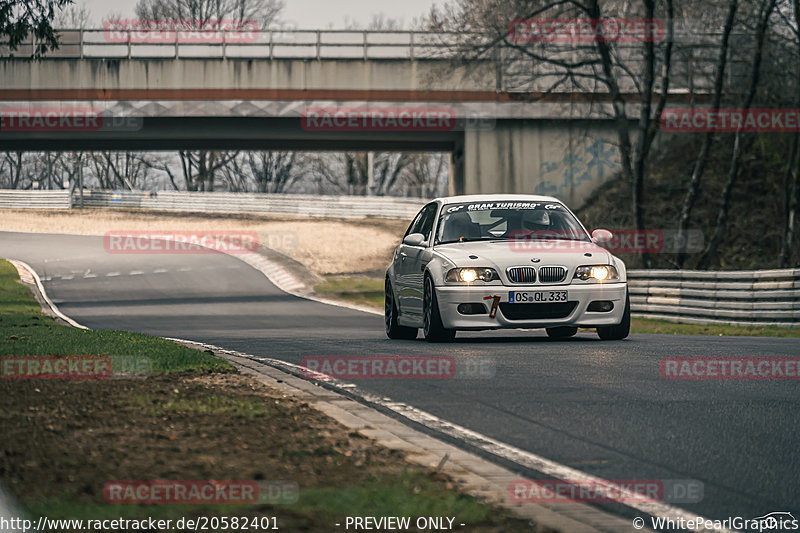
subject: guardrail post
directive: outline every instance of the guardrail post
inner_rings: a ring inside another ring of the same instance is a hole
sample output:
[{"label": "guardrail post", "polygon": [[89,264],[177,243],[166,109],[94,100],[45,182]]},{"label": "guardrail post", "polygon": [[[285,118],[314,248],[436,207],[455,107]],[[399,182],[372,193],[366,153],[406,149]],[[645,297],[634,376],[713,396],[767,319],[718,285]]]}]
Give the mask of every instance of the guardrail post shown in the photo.
[{"label": "guardrail post", "polygon": [[84,29],[82,25],[79,31],[79,41],[80,59],[84,59],[84,52],[83,48],[84,44]]},{"label": "guardrail post", "polygon": [[127,36],[127,58],[130,60],[132,56],[131,43],[131,29],[126,30]]},{"label": "guardrail post", "polygon": [[415,34],[412,30],[412,32],[410,32],[410,42],[409,47],[410,45],[409,55],[412,62],[415,58],[415,50],[414,52],[415,46]]},{"label": "guardrail post", "polygon": [[368,32],[364,31],[362,35],[363,47],[363,58],[366,62],[368,59]]},{"label": "guardrail post", "polygon": [[322,31],[318,30],[314,33],[316,33],[316,58],[317,60],[321,60],[321,32]]}]

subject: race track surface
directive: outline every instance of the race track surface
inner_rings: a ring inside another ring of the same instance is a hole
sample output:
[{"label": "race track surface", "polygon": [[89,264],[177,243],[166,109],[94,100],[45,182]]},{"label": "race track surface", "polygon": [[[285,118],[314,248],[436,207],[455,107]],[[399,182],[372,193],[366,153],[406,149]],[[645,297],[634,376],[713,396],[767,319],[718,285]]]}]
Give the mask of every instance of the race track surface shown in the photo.
[{"label": "race track surface", "polygon": [[[0,233],[0,256],[29,263],[41,277],[51,299],[66,315],[91,328],[124,330],[189,339],[294,363],[309,355],[451,355],[460,364],[488,360],[494,367],[494,377],[463,379],[358,381],[361,389],[408,404],[498,440],[593,475],[614,480],[651,479],[695,479],[705,483],[704,499],[678,506],[708,518],[753,517],[776,511],[800,510],[800,463],[798,459],[800,390],[798,381],[667,381],[660,377],[659,360],[672,356],[798,356],[800,339],[637,335],[623,341],[605,342],[588,333],[563,341],[550,341],[542,331],[460,333],[455,344],[429,344],[423,341],[391,341],[384,336],[382,317],[301,299],[278,290],[262,274],[234,257],[220,254],[124,255],[106,253],[102,237]],[[618,505],[612,509],[624,515],[629,513]],[[536,474],[520,468],[520,473],[536,478]]]}]

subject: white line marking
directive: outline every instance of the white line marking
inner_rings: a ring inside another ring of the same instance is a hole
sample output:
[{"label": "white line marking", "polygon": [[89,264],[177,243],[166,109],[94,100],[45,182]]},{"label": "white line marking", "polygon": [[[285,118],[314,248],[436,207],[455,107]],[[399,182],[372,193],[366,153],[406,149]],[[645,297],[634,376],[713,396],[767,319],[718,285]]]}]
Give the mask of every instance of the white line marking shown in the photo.
[{"label": "white line marking", "polygon": [[158,268],[154,270],[153,273],[166,273],[167,271],[167,269],[162,268]]},{"label": "white line marking", "polygon": [[133,276],[136,275],[143,275],[144,273],[143,271],[137,270],[133,270],[129,272],[129,275]]},{"label": "white line marking", "polygon": [[115,277],[120,276],[120,272],[110,272],[106,274],[106,277]]},{"label": "white line marking", "polygon": [[19,265],[30,272],[34,279],[37,287],[42,297],[50,308],[53,313],[72,326],[81,329],[88,329],[88,328],[80,324],[62,313],[58,308],[50,299],[45,290],[41,280],[35,270],[30,267],[27,263],[18,260],[8,259],[12,264]]}]

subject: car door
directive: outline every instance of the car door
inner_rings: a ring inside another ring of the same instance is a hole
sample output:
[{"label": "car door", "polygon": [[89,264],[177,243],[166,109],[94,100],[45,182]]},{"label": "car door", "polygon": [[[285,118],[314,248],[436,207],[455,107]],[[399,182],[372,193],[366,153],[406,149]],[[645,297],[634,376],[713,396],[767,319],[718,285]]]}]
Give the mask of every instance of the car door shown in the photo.
[{"label": "car door", "polygon": [[418,225],[412,233],[422,233],[425,237],[425,241],[419,246],[406,246],[405,252],[407,256],[405,260],[406,276],[406,294],[405,298],[406,312],[416,318],[422,318],[424,286],[424,271],[432,255],[432,245],[433,231],[439,204],[431,203],[424,207]]},{"label": "car door", "polygon": [[[408,259],[410,251],[413,254],[411,247],[401,242],[396,248],[393,259],[394,279],[393,280],[399,316],[406,316],[408,313],[408,289],[409,283],[408,279],[410,271]],[[403,238],[412,233],[416,233],[421,228],[422,220],[426,207],[423,207],[417,214],[412,221]]]}]

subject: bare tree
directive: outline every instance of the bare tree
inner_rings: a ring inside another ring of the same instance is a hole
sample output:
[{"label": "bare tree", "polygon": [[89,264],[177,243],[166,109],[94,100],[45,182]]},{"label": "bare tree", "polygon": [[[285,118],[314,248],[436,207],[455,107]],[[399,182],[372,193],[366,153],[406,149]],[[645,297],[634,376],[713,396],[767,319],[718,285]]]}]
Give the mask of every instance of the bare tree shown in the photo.
[{"label": "bare tree", "polygon": [[[429,18],[429,30],[450,32],[456,42],[452,49],[456,66],[484,64],[493,58],[501,58],[499,68],[511,69],[544,95],[558,91],[571,90],[604,97],[611,103],[607,107],[615,123],[623,177],[629,183],[632,195],[631,214],[636,229],[644,229],[643,196],[646,165],[652,144],[658,131],[660,114],[666,104],[670,81],[674,35],[674,0],[641,0],[637,2],[601,2],[597,0],[583,2],[556,0],[462,0],[457,4],[433,9]],[[594,26],[604,19],[618,14],[649,19],[663,18],[666,22],[664,40],[657,44],[653,34],[638,45],[622,45],[600,37],[587,42],[557,43],[520,39],[508,27],[515,20],[566,18],[587,18]],[[627,90],[635,91],[638,108],[638,121],[630,114]],[[641,254],[645,268],[652,264],[649,255]]]},{"label": "bare tree", "polygon": [[[800,198],[800,132],[795,132],[792,137],[790,152],[787,162],[784,177],[784,188],[785,200],[784,204],[785,214],[785,220],[778,265],[782,269],[790,266],[795,229]],[[796,46],[796,53],[793,63],[800,66],[800,0],[792,0],[793,14],[794,14],[793,39]],[[800,108],[800,80],[795,80],[795,108]]]},{"label": "bare tree", "polygon": [[231,19],[240,21],[255,20],[263,30],[276,21],[284,7],[284,2],[280,0],[139,0],[135,8],[135,12],[138,18],[148,21],[179,20],[190,28],[199,27],[226,19]]},{"label": "bare tree", "polygon": [[[698,261],[698,268],[707,268],[715,255],[718,247],[724,237],[730,204],[730,196],[740,172],[743,136],[742,130],[738,130],[735,134],[732,154],[726,181],[721,194],[714,233],[707,248]],[[755,46],[748,90],[742,108],[745,112],[751,108],[759,83],[764,41],[769,27],[769,20],[775,8],[776,0],[760,0],[758,7],[758,23],[755,38]]]},{"label": "bare tree", "polygon": [[94,177],[101,189],[124,189],[133,190],[145,187],[152,167],[145,154],[136,152],[107,152],[93,152],[89,154],[89,158]]},{"label": "bare tree", "polygon": [[180,151],[179,155],[186,191],[200,191],[213,192],[215,189],[215,178],[217,172],[236,158],[239,152],[221,151]]},{"label": "bare tree", "polygon": [[[679,268],[681,269],[686,259],[686,237],[694,204],[709,157],[714,136],[714,132],[710,131],[705,134],[699,154],[696,158],[685,198],[680,213],[678,227],[678,240],[680,248],[676,261]],[[715,68],[716,72],[713,91],[712,108],[716,109],[720,107],[727,63],[728,63],[728,51],[730,36],[733,28],[739,0],[730,0],[721,38],[719,53]]]},{"label": "bare tree", "polygon": [[[20,151],[14,152],[5,152],[0,162],[0,186],[11,189],[24,188],[28,188],[23,186],[24,182],[23,178],[25,167],[24,156],[24,152]],[[9,176],[5,180],[4,176]]]}]

